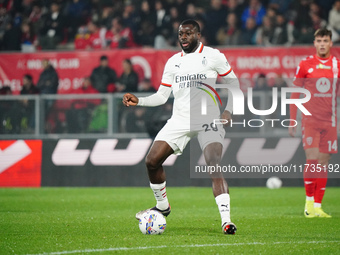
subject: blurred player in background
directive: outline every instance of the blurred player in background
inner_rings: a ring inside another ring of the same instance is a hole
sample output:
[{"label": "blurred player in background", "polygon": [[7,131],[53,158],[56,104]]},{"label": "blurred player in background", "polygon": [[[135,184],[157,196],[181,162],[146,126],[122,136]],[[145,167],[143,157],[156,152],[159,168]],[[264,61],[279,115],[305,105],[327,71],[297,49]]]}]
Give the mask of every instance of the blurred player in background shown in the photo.
[{"label": "blurred player in background", "polygon": [[[311,94],[311,99],[304,105],[312,115],[302,115],[302,139],[307,161],[304,170],[304,182],[306,193],[306,200],[304,214],[306,218],[319,217],[330,218],[331,216],[324,212],[321,207],[321,204],[325,191],[327,180],[328,163],[332,154],[337,153],[337,123],[336,110],[338,83],[340,63],[338,59],[331,55],[330,50],[332,46],[332,32],[326,29],[318,29],[314,35],[314,45],[316,49],[316,54],[301,61],[296,73],[294,80],[294,85],[308,89]],[[296,120],[297,108],[295,104],[290,104],[290,118]],[[296,133],[296,127],[289,127],[289,134],[294,137]],[[294,99],[299,98],[300,93],[292,93],[291,98]]]},{"label": "blurred player in background", "polygon": [[[228,63],[224,55],[217,50],[203,45],[200,41],[200,28],[198,23],[193,20],[186,20],[180,24],[178,32],[178,37],[182,52],[176,54],[169,59],[165,66],[160,86],[157,92],[151,96],[138,98],[132,94],[128,93],[123,96],[123,103],[127,106],[156,106],[164,104],[168,99],[172,91],[174,96],[174,104],[172,116],[157,135],[153,144],[146,158],[146,162],[151,188],[157,201],[157,205],[151,209],[159,211],[166,216],[170,214],[170,206],[166,192],[166,181],[165,172],[162,166],[163,162],[172,154],[181,154],[189,141],[193,136],[197,136],[208,166],[215,166],[220,163],[225,132],[222,125],[215,125],[216,128],[206,129],[201,125],[206,122],[200,118],[193,119],[193,107],[194,103],[192,99],[193,94],[198,96],[203,86],[201,80],[207,81],[209,77],[215,83],[218,75],[222,76],[228,85],[232,85],[239,86],[238,80]],[[235,234],[236,230],[236,226],[230,221],[230,201],[228,185],[221,173],[211,174],[213,191],[218,208],[220,212],[222,223],[222,231],[226,234]],[[232,104],[231,95],[228,100],[227,106],[221,116],[222,119],[231,120]],[[216,105],[213,109],[213,114],[209,117],[220,118],[220,112]],[[150,208],[135,214],[138,220],[144,212],[150,210]],[[196,120],[199,124],[193,128],[192,122]],[[189,76],[194,78],[187,80]]]}]

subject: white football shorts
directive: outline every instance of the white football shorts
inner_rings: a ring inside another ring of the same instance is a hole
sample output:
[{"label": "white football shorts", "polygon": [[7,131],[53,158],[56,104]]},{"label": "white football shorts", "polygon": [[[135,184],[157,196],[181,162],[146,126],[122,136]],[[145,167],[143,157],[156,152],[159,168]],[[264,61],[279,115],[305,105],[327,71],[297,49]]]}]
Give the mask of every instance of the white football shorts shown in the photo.
[{"label": "white football shorts", "polygon": [[202,152],[206,146],[211,143],[217,142],[223,144],[225,132],[223,125],[215,125],[215,127],[212,123],[203,124],[198,126],[189,128],[189,126],[181,124],[179,122],[172,119],[169,119],[165,125],[159,132],[155,138],[155,141],[164,141],[168,143],[170,147],[174,150],[174,154],[181,155],[183,151],[188,143],[193,137],[197,136]]}]

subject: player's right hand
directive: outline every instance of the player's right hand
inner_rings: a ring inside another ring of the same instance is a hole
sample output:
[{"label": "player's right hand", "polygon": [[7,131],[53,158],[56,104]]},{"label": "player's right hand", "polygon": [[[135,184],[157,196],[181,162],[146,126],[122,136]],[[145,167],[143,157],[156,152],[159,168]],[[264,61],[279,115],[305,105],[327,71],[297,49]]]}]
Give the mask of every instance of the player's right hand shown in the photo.
[{"label": "player's right hand", "polygon": [[295,137],[296,131],[297,131],[297,127],[295,125],[294,127],[290,126],[289,128],[288,126],[288,130],[291,137]]},{"label": "player's right hand", "polygon": [[124,105],[128,107],[131,106],[135,106],[137,105],[139,100],[138,99],[135,95],[128,93],[127,93],[123,96],[123,100],[122,101]]}]

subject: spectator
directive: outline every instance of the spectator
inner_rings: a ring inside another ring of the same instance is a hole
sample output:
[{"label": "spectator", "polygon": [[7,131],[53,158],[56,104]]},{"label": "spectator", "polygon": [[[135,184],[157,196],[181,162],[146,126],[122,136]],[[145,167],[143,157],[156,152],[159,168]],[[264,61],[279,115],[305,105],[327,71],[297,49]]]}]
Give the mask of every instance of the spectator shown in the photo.
[{"label": "spectator", "polygon": [[228,3],[227,8],[228,6],[228,14],[232,13],[236,14],[237,20],[237,24],[240,25],[241,25],[241,18],[243,11],[243,9],[241,5],[238,0],[229,0]]},{"label": "spectator", "polygon": [[152,93],[156,92],[156,89],[152,86],[151,81],[150,79],[146,78],[140,83],[140,84],[138,88],[139,92]]},{"label": "spectator", "polygon": [[41,94],[57,94],[58,87],[59,83],[59,79],[58,74],[54,68],[50,63],[48,59],[43,59],[42,62],[43,71],[40,75],[37,85],[37,87],[40,91]]},{"label": "spectator", "polygon": [[31,24],[26,21],[24,21],[21,26],[21,33],[22,31],[21,40],[21,48],[22,52],[34,52],[36,49],[36,47],[38,44],[37,38],[32,28]]},{"label": "spectator", "polygon": [[2,7],[0,7],[0,42],[2,41],[5,31],[6,33],[7,26],[11,21],[11,17],[9,13],[7,12],[6,8]]},{"label": "spectator", "polygon": [[186,15],[186,19],[196,19],[197,15],[197,12],[196,7],[193,3],[189,3],[187,6]]},{"label": "spectator", "polygon": [[266,14],[266,9],[264,8],[259,0],[250,0],[249,5],[250,6],[246,7],[242,14],[242,17],[241,17],[243,24],[243,28],[244,26],[245,28],[247,19],[250,17],[254,18],[256,22],[256,25],[259,26],[262,24],[262,20],[263,18]]},{"label": "spectator", "polygon": [[40,27],[44,26],[43,25],[42,14],[42,12],[43,14],[41,5],[37,2],[36,1],[33,5],[32,10],[28,17],[27,21],[32,25],[33,32],[37,35],[39,32]]},{"label": "spectator", "polygon": [[153,47],[154,45],[155,36],[156,30],[155,23],[156,25],[156,17],[155,12],[154,12],[150,9],[150,5],[148,1],[144,0],[141,4],[141,8],[138,19],[139,21],[139,25],[136,40],[137,43],[144,46],[148,46]]},{"label": "spectator", "polygon": [[280,74],[275,78],[275,82],[274,87],[277,87],[279,92],[282,89],[280,88],[288,87],[287,84],[287,83],[283,77],[282,78],[282,74]]},{"label": "spectator", "polygon": [[269,17],[271,21],[275,26],[276,22],[277,12],[275,9],[271,8],[267,8],[266,10],[266,14],[265,16]]},{"label": "spectator", "polygon": [[266,76],[264,73],[260,73],[257,78],[255,82],[254,89],[252,90],[257,91],[267,91],[271,88],[268,87]]},{"label": "spectator", "polygon": [[[203,45],[207,45],[209,44],[208,39],[208,32],[205,26],[205,23],[203,19],[199,18],[196,19],[198,20],[196,20],[200,27],[201,32],[201,36],[200,41],[201,41]],[[177,40],[177,46],[180,47],[178,40],[178,37]],[[176,33],[178,33],[178,31],[179,23],[177,27]]]},{"label": "spectator", "polygon": [[94,69],[93,69],[92,73],[90,77],[93,87],[100,93],[114,92],[115,90],[115,85],[117,78],[116,72],[111,68],[109,66],[108,56],[104,55],[100,57],[100,65]]},{"label": "spectator", "polygon": [[[164,6],[163,1],[158,0],[156,1],[155,2],[156,22],[156,34],[158,35],[162,35],[166,37],[167,32],[166,32],[169,28],[171,17],[170,18],[167,14],[166,8]],[[172,7],[175,8],[171,11],[176,13],[171,13],[174,15],[180,15],[178,14],[178,10],[176,7]]]},{"label": "spectator", "polygon": [[162,35],[157,35],[155,38],[155,43],[154,47],[157,49],[166,49],[170,47],[176,47],[178,44],[178,28],[180,24],[180,21],[178,20],[174,20],[172,23],[171,31],[170,29],[169,32],[166,37]]},{"label": "spectator", "polygon": [[[4,100],[0,100],[0,134],[13,133],[20,132],[19,123],[18,119],[21,118],[21,113],[20,111],[16,112],[18,104],[11,101]],[[6,85],[0,88],[0,95],[9,95],[13,94],[9,86]]]},{"label": "spectator", "polygon": [[7,25],[6,30],[3,36],[2,49],[6,51],[20,51],[21,49],[21,34],[20,27],[16,26],[14,26],[13,22],[8,22]]},{"label": "spectator", "polygon": [[[114,7],[112,6],[105,6],[101,9],[103,10],[97,15],[94,15],[93,20],[98,20],[99,24],[107,29],[108,29],[111,27],[111,23],[113,19],[117,14],[114,11]],[[96,17],[97,16],[99,17]]]},{"label": "spectator", "polygon": [[43,26],[41,30],[40,29],[40,34],[39,41],[42,49],[56,49],[56,46],[63,41],[64,37],[65,21],[65,16],[60,13],[60,7],[58,3],[57,2],[53,2],[50,8],[50,12],[49,12],[42,17],[43,21]]},{"label": "spectator", "polygon": [[207,11],[205,17],[206,15],[206,21],[207,39],[209,44],[212,45],[217,45],[218,43],[216,39],[217,31],[222,27],[224,27],[226,19],[227,10],[226,10],[225,6],[222,5],[222,0],[211,0],[210,3],[210,7]]},{"label": "spectator", "polygon": [[[32,34],[37,36],[42,49],[56,49],[58,44],[72,40],[76,40],[75,49],[84,49],[85,36],[80,32],[75,39],[75,35],[91,16],[97,27],[91,29],[92,36],[91,41],[95,43],[87,48],[103,49],[107,47],[107,40],[111,44],[109,48],[128,48],[140,45],[158,48],[166,48],[179,45],[173,40],[173,24],[179,20],[187,18],[199,19],[206,27],[203,36],[207,44],[214,44],[221,43],[221,34],[216,39],[216,32],[222,32],[227,19],[219,19],[232,13],[236,14],[240,28],[244,29],[247,18],[252,16],[256,21],[256,26],[260,26],[264,15],[269,16],[275,28],[273,45],[288,45],[279,41],[286,41],[285,36],[287,30],[289,44],[310,42],[311,31],[325,26],[326,20],[330,23],[328,28],[333,30],[333,42],[340,41],[340,24],[335,25],[340,19],[340,7],[336,7],[339,0],[226,0],[195,1],[173,0],[162,1],[158,0],[144,0],[140,1],[128,0],[113,1],[109,0],[55,0],[51,1],[31,0],[0,0],[0,50],[18,50],[22,39],[20,33],[20,25],[23,20],[23,39],[26,43],[21,47],[23,51],[34,51],[32,44],[27,44],[30,40],[28,34]],[[117,26],[114,33],[106,31],[112,27],[113,20],[118,17],[122,18],[121,27]],[[283,24],[275,24],[278,19],[286,19]],[[28,28],[25,22],[31,25],[31,32],[27,32]],[[6,40],[2,39],[6,31]],[[330,10],[332,4],[334,9]],[[267,10],[263,7],[267,5]],[[51,9],[46,14],[47,9]],[[280,14],[284,15],[276,18]]]},{"label": "spectator", "polygon": [[333,5],[336,0],[335,1],[333,0],[315,0],[314,2],[319,5],[321,9],[325,12],[326,16],[325,17],[323,16],[327,21],[328,17],[329,16],[327,16],[329,12],[332,8]]},{"label": "spectator", "polygon": [[270,0],[268,6],[270,8],[272,8],[276,10],[277,12],[282,14],[287,12],[293,0]]},{"label": "spectator", "polygon": [[79,26],[78,32],[75,37],[74,45],[76,50],[83,50],[88,48],[90,40],[90,35],[87,28],[88,27],[82,26],[80,28]]},{"label": "spectator", "polygon": [[262,25],[257,29],[256,36],[256,44],[258,45],[265,46],[269,46],[272,44],[272,40],[274,35],[274,25],[271,20],[268,16],[264,16],[263,19]]},{"label": "spectator", "polygon": [[[96,106],[97,106],[101,103],[101,99],[78,99],[72,101],[71,108],[67,111],[66,115],[68,132],[71,133],[82,133],[87,131],[91,121],[91,117],[92,113]],[[90,77],[85,77],[81,87],[75,91],[75,94],[96,94],[99,92],[94,88],[92,86]]]},{"label": "spectator", "polygon": [[294,37],[296,38],[296,42],[299,44],[307,44],[313,42],[314,38],[314,31],[312,27],[304,26],[299,30],[295,30],[294,33]]},{"label": "spectator", "polygon": [[123,117],[121,121],[121,132],[134,133],[142,133],[147,131],[146,126],[146,120],[148,120],[151,116],[147,113],[151,110],[144,107],[138,107],[134,110],[128,109],[127,110]]},{"label": "spectator", "polygon": [[106,32],[106,39],[108,43],[109,48],[113,49],[118,48],[127,48],[136,47],[137,45],[134,40],[133,34],[131,29],[128,27],[124,27],[123,24],[122,19],[121,17],[117,17],[112,20],[112,26],[110,30]]},{"label": "spectator", "polygon": [[20,94],[23,95],[30,95],[39,94],[40,92],[38,88],[34,85],[33,81],[33,77],[29,74],[25,74],[23,77],[23,85]]},{"label": "spectator", "polygon": [[106,44],[105,33],[106,35],[106,29],[104,28],[100,28],[99,23],[97,23],[99,22],[89,21],[87,25],[87,28],[90,34],[86,48],[89,49],[101,49],[105,48]]},{"label": "spectator", "polygon": [[241,17],[243,12],[243,9],[241,5],[238,0],[229,0],[228,3],[227,8],[228,6],[228,13],[235,13],[237,18],[239,18],[238,23],[242,22],[241,21]]},{"label": "spectator", "polygon": [[312,22],[312,29],[315,31],[322,28],[326,28],[327,24],[327,22],[320,17],[319,14],[312,12],[310,14]]},{"label": "spectator", "polygon": [[155,28],[154,23],[152,23],[148,20],[141,22],[141,25],[139,30],[138,33],[137,41],[139,45],[150,47],[152,47],[154,46],[155,38]]},{"label": "spectator", "polygon": [[333,42],[339,42],[340,40],[340,0],[336,0],[333,5],[333,7],[330,11],[329,14],[328,23],[329,25],[328,30],[329,28],[332,32],[332,38]]},{"label": "spectator", "polygon": [[178,18],[181,20],[184,20],[186,14],[187,6],[190,1],[180,0],[174,0],[174,5],[173,5],[178,11],[178,16],[179,14]]},{"label": "spectator", "polygon": [[321,19],[324,19],[325,15],[326,16],[324,12],[317,3],[313,2],[311,2],[309,6],[310,10],[310,14],[311,13],[317,14]]},{"label": "spectator", "polygon": [[276,25],[274,29],[273,39],[272,40],[272,44],[277,45],[282,45],[287,43],[288,41],[288,26],[286,22],[285,18],[282,14],[278,14],[276,17]]},{"label": "spectator", "polygon": [[145,0],[144,0],[141,3],[139,15],[139,21],[143,23],[143,22],[148,21],[154,24],[156,24],[156,21],[157,19],[155,11],[152,10],[149,1]]},{"label": "spectator", "polygon": [[4,86],[0,88],[0,95],[12,95],[12,93],[11,89],[8,85],[4,85]]},{"label": "spectator", "polygon": [[256,43],[256,30],[257,30],[256,26],[256,22],[254,18],[250,17],[249,17],[246,22],[246,26],[242,31],[240,37],[240,44],[243,45],[255,45]]},{"label": "spectator", "polygon": [[241,31],[238,28],[237,19],[238,21],[236,14],[234,13],[229,13],[227,17],[227,24],[225,28],[222,28],[218,31],[217,36],[217,40],[219,45],[238,45],[239,43]]},{"label": "spectator", "polygon": [[68,34],[69,38],[74,38],[74,37],[77,32],[78,28],[82,25],[86,24],[87,20],[89,19],[90,11],[90,6],[87,2],[86,0],[71,0],[66,4],[64,12],[66,16],[67,20],[69,24],[69,32]]},{"label": "spectator", "polygon": [[138,28],[138,15],[135,9],[135,4],[133,4],[131,0],[127,0],[124,2],[124,6],[122,16],[122,22],[126,27],[130,28],[134,36],[137,32]]},{"label": "spectator", "polygon": [[123,62],[123,72],[119,79],[119,83],[117,85],[117,90],[120,92],[137,92],[138,90],[138,76],[137,74],[133,69],[132,63],[130,59],[125,59]]},{"label": "spectator", "polygon": [[[311,27],[312,25],[312,23],[310,15],[309,16],[310,10],[310,0],[300,0],[297,2],[297,6],[294,7],[294,16],[296,17],[294,20],[294,24],[298,33],[302,32],[302,29],[307,29]],[[311,37],[313,38],[312,41],[314,40],[314,35]]]},{"label": "spectator", "polygon": [[[34,129],[35,125],[35,101],[33,100],[28,100],[26,99],[21,101],[23,106],[23,112],[24,110],[23,116],[27,121],[27,125],[30,129]],[[25,74],[23,78],[23,86],[20,93],[22,95],[35,95],[40,93],[39,89],[33,84],[33,77],[29,74]]]},{"label": "spectator", "polygon": [[[170,7],[170,10],[169,15],[165,15],[165,13],[163,7],[162,2],[157,1],[156,4],[155,4],[158,16],[162,17],[162,18],[159,22],[157,19],[156,25],[157,23],[155,34],[156,34],[155,39],[155,43],[154,47],[157,49],[165,49],[172,46],[176,46],[178,41],[177,36],[179,21],[178,16],[179,18],[179,13],[177,7],[174,6]],[[165,16],[163,18],[163,12]]]}]

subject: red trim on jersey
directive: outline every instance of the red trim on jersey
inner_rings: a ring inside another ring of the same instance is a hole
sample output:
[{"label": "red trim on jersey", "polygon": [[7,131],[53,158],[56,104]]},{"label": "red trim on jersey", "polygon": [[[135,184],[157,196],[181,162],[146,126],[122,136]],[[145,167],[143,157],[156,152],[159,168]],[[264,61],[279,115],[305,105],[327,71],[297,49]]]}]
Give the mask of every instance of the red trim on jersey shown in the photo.
[{"label": "red trim on jersey", "polygon": [[161,85],[169,87],[173,87],[172,86],[171,84],[161,83]]},{"label": "red trim on jersey", "polygon": [[183,57],[183,52],[181,52],[181,57]]},{"label": "red trim on jersey", "polygon": [[200,48],[199,52],[200,54],[203,50],[203,44],[201,44],[201,48]]},{"label": "red trim on jersey", "polygon": [[232,68],[229,68],[231,69],[227,72],[223,74],[219,74],[219,76],[225,76],[229,74],[232,70]]}]

